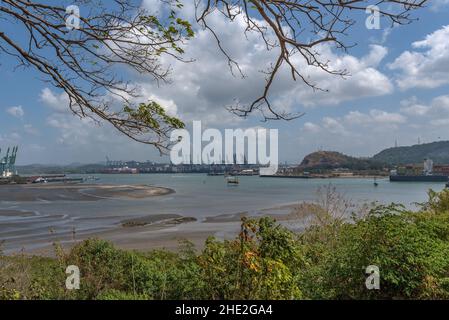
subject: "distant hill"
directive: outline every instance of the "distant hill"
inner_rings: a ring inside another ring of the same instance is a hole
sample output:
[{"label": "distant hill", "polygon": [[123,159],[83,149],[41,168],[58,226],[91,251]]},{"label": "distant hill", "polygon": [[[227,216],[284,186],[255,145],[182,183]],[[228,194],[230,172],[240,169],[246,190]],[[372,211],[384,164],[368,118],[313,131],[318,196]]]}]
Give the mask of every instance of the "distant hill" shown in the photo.
[{"label": "distant hill", "polygon": [[331,151],[319,151],[307,155],[301,163],[299,167],[300,170],[315,169],[328,169],[343,168],[347,168],[355,170],[363,170],[377,168],[382,167],[377,163],[369,159],[360,159],[343,154],[339,152]]},{"label": "distant hill", "polygon": [[367,159],[361,159],[353,157],[334,151],[322,151],[314,152],[306,156],[299,166],[298,170],[328,169],[343,168],[354,170],[379,169],[383,166],[391,166],[418,163],[422,163],[424,159],[429,158],[433,160],[435,164],[449,164],[449,141],[443,141],[403,147],[390,148],[382,151],[371,158]]},{"label": "distant hill", "polygon": [[420,163],[427,158],[433,159],[434,163],[445,164],[449,164],[449,141],[441,141],[439,142],[435,142],[424,144],[402,147],[390,148],[382,151],[374,156],[372,159],[376,161],[386,163],[390,165],[397,165],[415,163]]}]

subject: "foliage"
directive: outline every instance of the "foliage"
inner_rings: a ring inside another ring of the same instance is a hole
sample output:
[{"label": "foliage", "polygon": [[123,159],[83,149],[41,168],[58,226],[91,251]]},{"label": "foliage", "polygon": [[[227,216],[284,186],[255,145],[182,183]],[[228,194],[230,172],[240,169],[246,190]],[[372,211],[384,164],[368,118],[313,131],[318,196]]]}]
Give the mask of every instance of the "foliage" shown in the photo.
[{"label": "foliage", "polygon": [[[292,114],[271,104],[271,89],[284,67],[289,70],[293,80],[301,81],[312,89],[326,92],[330,90],[312,79],[305,70],[313,69],[332,75],[344,77],[349,76],[348,70],[337,69],[334,63],[321,54],[323,45],[345,50],[353,46],[344,39],[356,21],[358,12],[363,12],[372,5],[378,6],[382,17],[393,24],[407,24],[413,21],[412,12],[425,6],[426,0],[364,0],[315,2],[312,7],[308,2],[279,0],[222,0],[194,2],[196,22],[182,19],[183,0],[163,0],[160,12],[149,12],[139,1],[127,0],[103,1],[82,0],[53,2],[34,0],[23,1],[9,0],[0,0],[0,20],[15,28],[2,28],[0,35],[0,53],[12,57],[18,67],[27,67],[37,72],[55,88],[64,92],[68,100],[68,109],[81,118],[89,117],[99,122],[106,122],[133,140],[152,145],[162,151],[167,149],[167,139],[153,128],[153,123],[130,120],[127,113],[114,107],[114,100],[124,107],[143,96],[126,70],[134,71],[158,82],[167,83],[170,79],[170,68],[165,57],[187,62],[193,61],[184,59],[185,43],[195,36],[194,22],[211,33],[216,40],[218,48],[227,59],[232,73],[235,68],[244,77],[244,69],[231,56],[221,41],[219,29],[227,25],[211,23],[219,13],[228,24],[240,19],[245,35],[253,33],[262,41],[266,50],[276,52],[273,61],[261,71],[266,77],[266,82],[258,95],[240,104],[228,106],[228,110],[244,118],[256,110],[261,112],[264,120],[291,120],[304,114]],[[68,14],[66,7],[78,4],[83,11],[76,14]],[[298,61],[304,62],[308,68],[300,68]],[[21,35],[22,42],[17,40],[17,34]]]},{"label": "foliage", "polygon": [[297,169],[298,171],[319,172],[322,170],[330,170],[340,168],[346,168],[352,170],[380,170],[383,168],[382,163],[375,161],[371,159],[361,159],[349,156],[338,152],[330,151],[318,151],[309,154],[305,156],[299,167]]},{"label": "foliage", "polygon": [[[56,246],[58,259],[23,256],[0,256],[0,299],[103,299],[107,300],[130,299],[449,299],[449,189],[438,193],[430,191],[428,203],[422,204],[419,211],[413,212],[395,204],[373,207],[366,216],[353,216],[351,222],[332,211],[335,205],[323,206],[319,213],[321,218],[299,235],[269,218],[255,219],[243,219],[240,232],[234,240],[220,241],[214,238],[208,238],[202,251],[197,252],[191,243],[183,242],[177,253],[161,250],[144,253],[117,249],[111,243],[97,239],[90,239],[77,244],[67,253]],[[79,266],[81,273],[81,290],[65,290],[65,267],[72,264]],[[371,264],[380,268],[380,290],[368,290],[365,285],[367,268]]]},{"label": "foliage", "polygon": [[443,212],[448,212],[449,210],[449,189],[446,189],[441,192],[436,192],[432,190],[431,189],[428,193],[428,198],[430,199],[426,202],[422,204],[418,204],[424,211],[428,211],[432,212],[436,214]]},{"label": "foliage", "polygon": [[[27,1],[0,0],[0,18],[2,22],[15,26],[15,30],[27,41],[17,41],[17,36],[10,30],[3,28],[0,34],[0,53],[11,57],[18,67],[29,68],[37,72],[56,89],[62,91],[67,101],[67,109],[81,118],[89,118],[98,123],[108,123],[121,133],[136,141],[152,145],[164,153],[169,147],[168,132],[180,126],[180,120],[165,115],[165,111],[154,102],[139,104],[145,98],[139,87],[131,77],[132,71],[160,83],[167,83],[170,79],[170,68],[165,61],[165,57],[186,62],[190,61],[183,58],[185,45],[194,35],[194,30],[190,22],[184,19],[179,12],[183,5],[179,0],[164,0],[164,16],[147,10],[137,2],[132,0],[102,1],[66,1],[42,4],[39,0]],[[69,14],[66,8],[70,5],[80,6],[80,14]],[[153,117],[146,116],[147,111],[153,112]],[[78,22],[72,26],[67,23],[73,20]],[[123,107],[128,110],[136,109],[132,112],[127,112]]]},{"label": "foliage", "polygon": [[[322,236],[327,234],[326,228],[306,232],[302,237],[310,267],[303,272],[302,279],[306,288],[305,292],[309,298],[354,299],[394,299],[449,298],[449,293],[447,285],[449,278],[449,240],[447,231],[449,226],[449,211],[435,213],[423,211],[416,213],[409,212],[396,205],[379,206],[371,211],[367,217],[340,226],[336,237],[333,242]],[[380,290],[367,290],[365,286],[365,268],[370,265],[377,265],[380,270]]]},{"label": "foliage", "polygon": [[437,142],[418,144],[418,145],[398,147],[386,149],[375,155],[372,159],[375,161],[392,165],[404,165],[412,163],[422,163],[423,159],[429,158],[433,160],[437,163],[449,163],[449,141],[437,141]]},{"label": "foliage", "polygon": [[[111,243],[97,239],[90,239],[79,244],[72,249],[68,255],[62,255],[61,262],[65,265],[79,265],[82,278],[82,284],[80,290],[75,290],[77,299],[111,299],[115,297],[126,297],[125,292],[130,297],[140,298],[145,297],[152,299],[181,299],[196,296],[198,267],[194,262],[196,257],[190,245],[186,244],[182,248],[181,252],[177,254],[165,251],[154,251],[146,254],[116,249]],[[117,293],[122,291],[122,295]]]},{"label": "foliage", "polygon": [[199,256],[201,266],[203,270],[203,276],[207,285],[205,298],[212,299],[293,299],[301,297],[301,292],[295,279],[294,269],[301,260],[299,249],[295,244],[294,237],[290,231],[278,225],[272,219],[265,218],[258,220],[249,220],[243,219],[241,232],[236,240],[220,242],[212,238],[208,239],[203,253]]},{"label": "foliage", "polygon": [[0,300],[5,299],[52,299],[57,297],[66,298],[64,289],[65,275],[56,260],[48,258],[38,257],[29,257],[21,254],[19,255],[10,257],[6,256],[0,256]]}]

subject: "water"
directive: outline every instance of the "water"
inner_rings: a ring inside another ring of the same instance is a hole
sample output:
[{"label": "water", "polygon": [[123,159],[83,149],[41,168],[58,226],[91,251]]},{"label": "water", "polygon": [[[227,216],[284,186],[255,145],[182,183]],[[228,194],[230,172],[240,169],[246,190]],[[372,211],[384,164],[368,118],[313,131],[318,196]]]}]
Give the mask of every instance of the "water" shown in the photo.
[{"label": "water", "polygon": [[441,183],[391,183],[386,179],[378,179],[379,187],[374,187],[372,179],[299,179],[265,178],[245,176],[239,177],[240,182],[239,186],[228,186],[222,176],[208,176],[204,174],[144,174],[140,175],[96,175],[101,179],[95,183],[123,185],[121,184],[162,186],[174,189],[175,193],[164,196],[160,196],[144,199],[103,199],[96,201],[62,201],[10,202],[6,199],[0,199],[0,210],[20,210],[34,212],[34,216],[14,217],[0,216],[0,240],[15,241],[27,239],[47,238],[50,227],[55,234],[68,234],[72,228],[76,227],[78,233],[90,233],[108,228],[112,228],[125,219],[156,214],[176,214],[195,217],[200,221],[206,217],[243,212],[254,212],[260,209],[276,207],[282,205],[317,199],[317,190],[330,184],[340,193],[353,202],[401,203],[409,207],[413,207],[412,203],[426,201],[429,188],[440,192],[445,186]]},{"label": "water", "polygon": [[427,197],[426,193],[430,188],[439,191],[445,187],[443,183],[391,183],[386,179],[378,179],[379,187],[374,187],[372,179],[285,179],[281,178],[239,177],[240,184],[236,186],[227,185],[222,176],[209,176],[201,174],[143,174],[141,175],[96,175],[101,179],[96,183],[105,184],[121,184],[162,186],[174,189],[175,193],[169,195],[138,200],[133,199],[125,200],[106,199],[97,201],[78,201],[74,203],[69,201],[47,202],[48,201],[15,203],[11,206],[6,199],[0,199],[0,209],[15,209],[37,211],[41,214],[57,214],[75,216],[103,217],[116,215],[121,216],[131,216],[170,213],[193,216],[199,218],[209,216],[268,208],[301,201],[310,201],[317,198],[317,190],[330,184],[348,199],[357,202],[367,202],[376,201],[387,204],[393,202],[411,206],[412,203],[425,201]]},{"label": "water", "polygon": [[[102,184],[145,184],[173,188],[177,193],[167,196],[144,200],[141,203],[152,205],[146,209],[154,213],[176,213],[192,215],[196,217],[200,217],[266,208],[301,201],[310,201],[316,199],[318,189],[330,185],[350,200],[366,202],[376,201],[386,204],[393,202],[409,206],[415,202],[421,202],[427,200],[427,192],[430,188],[440,192],[444,187],[443,183],[390,183],[388,179],[378,179],[379,187],[374,187],[372,179],[296,179],[274,178],[262,178],[255,176],[245,176],[239,177],[240,182],[239,186],[228,186],[222,176],[208,176],[201,174],[155,174],[151,175],[100,175]],[[130,203],[122,203],[126,206]]]}]

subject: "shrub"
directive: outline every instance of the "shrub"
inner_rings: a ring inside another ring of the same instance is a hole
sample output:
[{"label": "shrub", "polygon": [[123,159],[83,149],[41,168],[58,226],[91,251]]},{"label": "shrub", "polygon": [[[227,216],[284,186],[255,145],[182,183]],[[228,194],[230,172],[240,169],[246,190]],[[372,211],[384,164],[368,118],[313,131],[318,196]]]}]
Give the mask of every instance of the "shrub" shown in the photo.
[{"label": "shrub", "polygon": [[296,299],[301,297],[301,292],[295,279],[295,268],[300,260],[300,255],[294,239],[294,234],[282,226],[275,224],[274,220],[267,218],[263,218],[259,220],[243,219],[240,233],[236,240],[220,242],[212,238],[208,239],[204,250],[200,256],[200,263],[206,285],[204,297],[208,299]]},{"label": "shrub", "polygon": [[[366,215],[348,221],[322,207],[319,223],[311,226],[299,235],[294,233],[270,218],[254,219],[243,219],[240,232],[234,240],[224,242],[210,237],[201,252],[197,253],[191,243],[183,242],[178,253],[161,250],[142,253],[117,249],[111,243],[97,239],[90,239],[77,244],[66,254],[57,246],[58,259],[24,256],[0,257],[0,299],[102,299],[109,300],[132,299],[449,299],[449,190],[439,193],[429,192],[429,201],[423,204],[418,212],[409,211],[398,205],[377,206]],[[65,290],[65,268],[72,264],[80,267],[81,277],[81,290]],[[368,290],[365,285],[366,276],[365,272],[367,265],[377,265],[380,270],[380,290]]]},{"label": "shrub", "polygon": [[[310,265],[316,263],[303,273],[302,279],[306,285],[304,290],[310,298],[355,299],[372,299],[449,298],[448,283],[449,277],[449,243],[448,239],[449,215],[448,211],[417,212],[410,212],[396,205],[379,206],[371,211],[367,217],[341,226],[336,241],[332,243],[326,242],[310,243],[306,233],[303,238],[303,245],[308,247]],[[377,265],[380,269],[381,290],[367,290],[365,286],[365,268],[370,265]]]}]

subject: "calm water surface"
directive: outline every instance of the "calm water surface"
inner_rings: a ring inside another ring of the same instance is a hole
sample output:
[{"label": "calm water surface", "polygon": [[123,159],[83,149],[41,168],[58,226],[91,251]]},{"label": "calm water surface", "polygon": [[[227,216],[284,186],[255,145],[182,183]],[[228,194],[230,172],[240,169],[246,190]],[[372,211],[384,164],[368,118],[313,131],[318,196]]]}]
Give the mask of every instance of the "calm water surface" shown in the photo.
[{"label": "calm water surface", "polygon": [[200,220],[206,217],[245,211],[253,212],[259,209],[269,208],[301,201],[310,201],[317,198],[317,190],[330,184],[340,193],[353,202],[368,202],[377,201],[385,204],[393,202],[410,206],[415,202],[426,201],[426,192],[431,188],[440,192],[444,187],[444,183],[391,183],[386,179],[378,179],[379,187],[374,187],[372,179],[297,179],[241,177],[239,186],[228,186],[223,177],[200,174],[143,174],[141,175],[96,175],[101,179],[96,183],[105,184],[124,184],[165,186],[174,189],[175,193],[169,195],[137,200],[133,199],[104,199],[97,201],[63,201],[11,202],[6,199],[0,199],[0,209],[32,211],[36,215],[27,217],[0,217],[0,240],[13,241],[17,239],[48,236],[49,228],[61,233],[66,233],[76,226],[77,232],[90,232],[116,226],[122,219],[155,214],[177,214],[196,217]]},{"label": "calm water surface", "polygon": [[[223,177],[200,174],[143,174],[141,175],[95,175],[101,179],[96,183],[105,184],[142,184],[168,187],[174,189],[176,193],[164,196],[140,200],[120,200],[108,199],[92,202],[50,202],[14,203],[14,207],[26,210],[37,210],[42,212],[70,214],[77,212],[90,215],[117,214],[124,216],[129,215],[143,215],[165,213],[175,213],[200,217],[267,208],[284,204],[317,199],[317,190],[330,184],[335,187],[338,192],[354,202],[359,201],[389,203],[394,202],[406,205],[426,200],[426,193],[429,189],[440,190],[444,188],[444,183],[390,183],[387,178],[378,180],[379,186],[374,188],[373,179],[295,179],[248,177],[240,177],[240,184],[236,186],[228,186]],[[0,208],[11,208],[6,199],[0,199]]]}]

